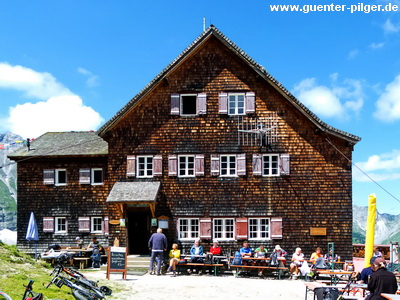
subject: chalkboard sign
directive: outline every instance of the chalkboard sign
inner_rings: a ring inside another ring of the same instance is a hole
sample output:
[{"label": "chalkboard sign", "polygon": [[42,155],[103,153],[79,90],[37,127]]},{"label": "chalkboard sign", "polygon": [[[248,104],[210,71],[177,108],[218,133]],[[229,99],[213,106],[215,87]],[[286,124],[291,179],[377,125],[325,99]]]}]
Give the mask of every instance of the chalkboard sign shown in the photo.
[{"label": "chalkboard sign", "polygon": [[110,279],[110,273],[113,272],[119,272],[123,273],[123,279],[126,279],[127,267],[127,248],[125,247],[110,247],[110,250],[108,254],[107,275],[107,279]]}]

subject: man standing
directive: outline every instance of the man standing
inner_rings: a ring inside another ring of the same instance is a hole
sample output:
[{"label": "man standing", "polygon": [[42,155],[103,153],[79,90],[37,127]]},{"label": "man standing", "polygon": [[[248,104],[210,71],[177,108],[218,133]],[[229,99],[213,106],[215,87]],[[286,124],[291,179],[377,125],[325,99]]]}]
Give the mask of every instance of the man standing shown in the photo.
[{"label": "man standing", "polygon": [[149,268],[150,274],[154,275],[153,267],[155,260],[157,263],[157,270],[156,268],[157,275],[161,275],[160,271],[163,258],[163,252],[167,250],[167,240],[166,236],[162,233],[162,229],[158,228],[156,233],[153,234],[149,240],[148,245],[149,249],[152,251],[151,256],[150,264]]},{"label": "man standing", "polygon": [[370,279],[368,283],[368,289],[371,293],[366,299],[371,300],[386,299],[380,295],[382,293],[396,294],[397,289],[397,283],[395,275],[391,272],[387,271],[386,266],[386,262],[381,256],[375,259],[372,268],[374,272],[370,275]]}]

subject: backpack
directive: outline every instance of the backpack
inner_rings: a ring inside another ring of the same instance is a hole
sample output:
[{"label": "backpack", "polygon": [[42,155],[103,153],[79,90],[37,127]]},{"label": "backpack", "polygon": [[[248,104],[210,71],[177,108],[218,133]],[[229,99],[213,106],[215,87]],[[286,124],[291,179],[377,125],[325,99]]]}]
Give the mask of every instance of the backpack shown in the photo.
[{"label": "backpack", "polygon": [[318,257],[314,266],[317,269],[328,269],[328,267],[323,258],[319,257],[319,259]]},{"label": "backpack", "polygon": [[314,293],[316,297],[317,300],[334,300],[338,299],[339,295],[339,291],[338,288],[328,287],[319,287],[314,289]]},{"label": "backpack", "polygon": [[239,251],[236,251],[234,257],[232,264],[235,265],[242,265],[242,257]]},{"label": "backpack", "polygon": [[91,255],[92,263],[93,261],[92,267],[95,268],[99,268],[100,266],[101,256],[98,248],[94,248],[93,250],[93,254]]},{"label": "backpack", "polygon": [[278,266],[279,264],[277,254],[278,253],[275,252],[271,253],[270,257],[270,261],[269,262],[270,266]]}]

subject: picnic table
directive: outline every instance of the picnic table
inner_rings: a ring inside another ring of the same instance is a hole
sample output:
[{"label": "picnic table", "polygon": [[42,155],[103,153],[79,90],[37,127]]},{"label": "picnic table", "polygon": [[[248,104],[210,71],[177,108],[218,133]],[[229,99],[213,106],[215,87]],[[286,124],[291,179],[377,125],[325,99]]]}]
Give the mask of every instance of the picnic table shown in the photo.
[{"label": "picnic table", "polygon": [[[222,263],[218,263],[190,262],[190,260],[194,257],[201,258],[205,259],[207,256],[207,254],[199,255],[185,254],[181,254],[181,259],[185,260],[183,261],[185,262],[179,262],[177,266],[178,268],[184,266],[191,266],[208,267],[212,267],[214,276],[217,276],[219,268],[224,266],[224,264]],[[219,255],[213,255],[212,257],[214,258],[221,259],[221,261],[227,261],[227,256]]]},{"label": "picnic table", "polygon": [[[237,277],[239,273],[239,269],[262,269],[276,271],[279,280],[281,277],[282,273],[289,270],[288,268],[284,266],[287,260],[283,257],[280,258],[278,258],[278,265],[274,266],[262,265],[252,265],[248,264],[236,265],[229,263],[229,267],[231,268],[235,268],[236,270],[235,277]],[[248,261],[249,263],[255,261],[255,262],[260,261],[268,262],[271,259],[268,257],[261,258],[251,257],[242,257],[242,261]],[[230,257],[229,261],[232,259],[235,257]]]},{"label": "picnic table", "polygon": [[354,272],[349,271],[337,270],[330,270],[318,269],[316,270],[317,274],[322,274],[330,276],[331,284],[337,284],[337,282],[342,278],[339,278],[346,275],[350,275]]}]

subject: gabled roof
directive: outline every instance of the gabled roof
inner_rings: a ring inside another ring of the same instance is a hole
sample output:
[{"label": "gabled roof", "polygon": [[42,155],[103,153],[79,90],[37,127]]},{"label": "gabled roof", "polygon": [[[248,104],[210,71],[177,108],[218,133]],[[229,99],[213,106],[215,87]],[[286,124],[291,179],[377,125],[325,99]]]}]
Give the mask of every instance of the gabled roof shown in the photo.
[{"label": "gabled roof", "polygon": [[304,115],[322,131],[337,136],[346,140],[353,144],[357,143],[361,138],[341,130],[334,128],[321,120],[284,87],[281,83],[268,73],[264,67],[255,61],[239,47],[224,35],[215,27],[212,25],[206,30],[177,57],[165,68],[132,99],[107,122],[96,132],[101,136],[104,136],[106,132],[112,128],[123,117],[147,94],[153,90],[165,77],[176,68],[197,48],[212,36],[217,38],[240,58],[244,61],[257,73],[269,83],[299,110]]},{"label": "gabled roof", "polygon": [[93,131],[91,132],[49,132],[32,141],[30,147],[30,152],[26,146],[24,146],[19,148],[7,156],[11,159],[21,159],[31,157],[46,157],[69,156],[102,156],[108,154],[108,144]]}]

